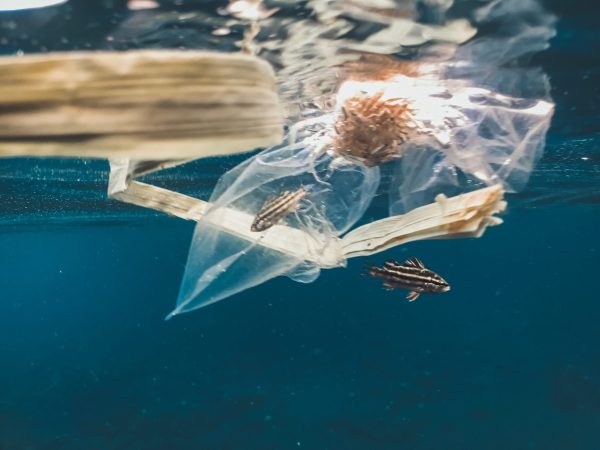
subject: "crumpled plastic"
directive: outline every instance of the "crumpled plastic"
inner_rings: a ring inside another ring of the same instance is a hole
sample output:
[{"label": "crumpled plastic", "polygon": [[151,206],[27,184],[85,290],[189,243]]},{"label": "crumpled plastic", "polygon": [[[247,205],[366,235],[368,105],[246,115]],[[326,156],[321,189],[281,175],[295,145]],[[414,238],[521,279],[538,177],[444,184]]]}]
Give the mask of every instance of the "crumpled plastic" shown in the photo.
[{"label": "crumpled plastic", "polygon": [[[282,274],[300,282],[312,282],[319,276],[320,268],[345,265],[344,256],[331,253],[332,243],[359,220],[376,194],[380,180],[379,168],[344,155],[335,145],[349,113],[343,107],[350,98],[374,98],[389,105],[405,104],[405,127],[393,143],[393,176],[387,188],[390,215],[402,214],[433,201],[441,194],[451,196],[486,186],[501,185],[510,192],[522,189],[541,154],[553,111],[547,78],[535,69],[522,69],[505,66],[513,59],[541,49],[552,35],[553,19],[543,13],[536,2],[525,0],[516,11],[542,14],[534,24],[516,23],[512,10],[499,1],[490,2],[476,12],[475,19],[482,23],[491,18],[506,26],[498,28],[515,34],[476,38],[462,46],[429,48],[427,57],[404,65],[393,59],[380,59],[366,71],[351,71],[361,66],[360,58],[340,72],[344,77],[330,98],[320,98],[318,109],[304,112],[305,119],[291,125],[286,143],[263,151],[224,175],[213,192],[208,211],[197,223],[176,309],[169,316],[206,306]],[[310,193],[283,222],[253,237],[246,230],[267,199],[302,186]],[[301,250],[295,251],[284,243],[278,247],[277,239],[285,240],[295,229],[294,241]],[[486,49],[495,54],[495,58],[485,58]],[[375,114],[373,120],[386,121],[386,117]],[[377,133],[379,124],[374,122],[373,133]],[[431,55],[443,55],[438,61]]]},{"label": "crumpled plastic", "polygon": [[[400,214],[432,201],[441,192],[450,195],[499,183],[509,192],[515,192],[524,188],[535,165],[542,153],[553,110],[553,104],[544,100],[511,97],[483,88],[468,86],[461,83],[446,82],[444,89],[428,98],[428,106],[422,110],[424,116],[434,118],[429,124],[429,136],[433,139],[408,141],[402,148],[402,157],[396,162],[390,190],[390,214]],[[434,111],[443,112],[443,119],[436,123]]]},{"label": "crumpled plastic", "polygon": [[[346,262],[341,256],[325,263],[321,257],[337,238],[359,220],[369,205],[378,188],[380,176],[378,167],[369,168],[347,161],[319,148],[316,141],[271,148],[258,154],[225,174],[218,183],[209,201],[211,205],[196,226],[176,309],[171,315],[192,310],[215,302],[279,275],[286,275],[296,281],[307,283],[316,280],[323,264],[344,266]],[[295,190],[303,186],[309,193],[286,219],[288,227],[276,225],[263,232],[258,232],[249,237],[247,233],[239,233],[240,228],[249,230],[251,221],[266,200],[288,190]],[[301,231],[304,250],[295,254],[285,253],[260,244],[271,235],[282,235],[285,240],[285,230],[289,227]],[[235,212],[237,222],[227,229],[223,225],[223,213]]]}]

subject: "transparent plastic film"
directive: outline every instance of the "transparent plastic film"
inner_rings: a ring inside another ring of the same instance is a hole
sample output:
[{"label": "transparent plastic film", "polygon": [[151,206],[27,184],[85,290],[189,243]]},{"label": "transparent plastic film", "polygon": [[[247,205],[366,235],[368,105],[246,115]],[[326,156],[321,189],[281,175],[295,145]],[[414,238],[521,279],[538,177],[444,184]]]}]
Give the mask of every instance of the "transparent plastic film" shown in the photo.
[{"label": "transparent plastic film", "polygon": [[[490,33],[479,41],[477,36],[465,43],[463,38],[442,42],[429,35],[433,44],[409,60],[382,54],[363,53],[355,45],[351,58],[333,59],[331,91],[321,90],[301,115],[291,117],[286,144],[263,151],[224,175],[213,192],[209,209],[197,224],[175,314],[208,305],[282,274],[302,283],[316,280],[320,269],[343,266],[347,257],[371,254],[373,250],[421,239],[480,236],[487,226],[501,223],[491,215],[504,209],[503,192],[522,190],[541,153],[553,110],[546,78],[534,69],[523,70],[506,66],[514,59],[541,48],[550,35],[551,20],[538,19],[539,27],[509,26],[511,12],[498,2],[489,2],[474,13],[474,22],[485,23],[490,17],[501,22],[500,30],[518,33],[512,36]],[[360,219],[376,193],[382,165],[389,165],[393,175],[384,192],[389,197],[390,220],[342,237]],[[472,56],[482,54],[485,45],[497,45],[508,44],[498,61],[483,58],[480,65]],[[452,212],[444,199],[455,197]],[[463,202],[461,195],[474,194]],[[312,93],[307,89],[299,99]]]},{"label": "transparent plastic film", "polygon": [[205,306],[278,276],[286,275],[298,282],[312,282],[318,277],[321,267],[345,266],[345,258],[341,252],[338,236],[348,230],[363,214],[377,190],[380,177],[378,167],[370,168],[347,161],[322,148],[320,139],[311,139],[300,143],[271,148],[260,153],[225,174],[215,188],[207,211],[197,223],[176,308],[170,316]]},{"label": "transparent plastic film", "polygon": [[540,70],[525,62],[529,56],[548,47],[550,39],[555,35],[556,18],[534,0],[493,0],[474,10],[471,20],[475,27],[489,30],[466,43],[455,48],[443,62],[432,64],[426,71],[431,84],[438,87],[438,93],[413,90],[413,97],[428,98],[429,106],[413,102],[415,110],[423,109],[425,117],[433,111],[443,114],[443,120],[436,123],[421,123],[421,129],[435,138],[425,142],[412,140],[404,148],[403,157],[396,162],[390,189],[390,214],[400,214],[432,201],[439,192],[452,195],[499,183],[509,192],[517,192],[523,189],[542,154],[554,107],[550,97],[550,84],[547,76]]},{"label": "transparent plastic film", "polygon": [[[519,191],[525,186],[534,167],[543,152],[545,138],[553,111],[553,103],[543,100],[510,97],[484,89],[446,82],[444,94],[437,97],[431,97],[428,106],[423,106],[421,112],[431,110],[444,111],[444,118],[438,123],[429,122],[420,128],[433,139],[410,140],[402,147],[402,157],[396,163],[390,191],[390,214],[402,213],[433,200],[436,195],[442,192],[449,195],[499,183],[509,192]],[[415,108],[420,108],[415,101]]]}]

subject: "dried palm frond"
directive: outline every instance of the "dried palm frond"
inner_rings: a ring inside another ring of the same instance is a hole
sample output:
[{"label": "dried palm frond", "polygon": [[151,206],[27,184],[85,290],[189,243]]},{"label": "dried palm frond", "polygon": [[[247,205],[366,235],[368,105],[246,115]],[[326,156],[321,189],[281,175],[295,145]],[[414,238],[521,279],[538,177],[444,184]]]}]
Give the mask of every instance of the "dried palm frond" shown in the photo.
[{"label": "dried palm frond", "polygon": [[345,101],[335,125],[336,137],[335,135],[333,146],[336,153],[349,159],[356,160],[369,167],[377,166],[400,156],[398,146],[407,140],[411,127],[411,112],[409,103],[402,99],[383,99],[383,93],[379,93],[369,96],[358,96],[352,97]]},{"label": "dried palm frond", "polygon": [[248,55],[186,50],[133,50],[124,52],[73,52],[0,57],[0,156],[45,156],[110,158],[123,157],[146,160],[186,160],[241,152],[278,143],[282,139],[283,118],[276,89],[276,80],[272,68],[264,61]]}]

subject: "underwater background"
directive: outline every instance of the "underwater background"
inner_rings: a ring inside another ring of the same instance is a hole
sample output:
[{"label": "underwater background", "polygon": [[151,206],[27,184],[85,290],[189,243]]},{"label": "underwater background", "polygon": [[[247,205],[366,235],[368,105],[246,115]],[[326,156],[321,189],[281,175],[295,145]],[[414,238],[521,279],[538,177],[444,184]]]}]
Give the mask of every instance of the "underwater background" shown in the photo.
[{"label": "underwater background", "polygon": [[[482,239],[415,242],[370,258],[376,262],[418,256],[452,284],[452,292],[407,303],[402,292],[385,292],[376,281],[362,276],[364,260],[350,260],[348,269],[326,270],[316,282],[304,286],[282,277],[214,305],[164,322],[177,297],[194,225],[105,199],[108,165],[104,161],[21,159],[0,160],[0,449],[476,449],[558,449],[591,450],[600,449],[600,233],[600,43],[599,8],[583,1],[545,3],[558,16],[557,33],[549,49],[533,57],[550,77],[556,109],[544,156],[525,191],[510,197],[504,225],[490,229]],[[0,13],[0,53],[74,49],[73,40],[96,48],[125,15],[123,1],[74,2],[48,21],[64,30],[60,37],[47,22],[23,34],[23,25],[41,20],[38,12]],[[245,157],[203,160],[152,176],[153,182],[206,197],[219,176]],[[190,32],[196,25],[162,25],[160,46],[169,46],[182,35],[188,43],[202,34]],[[177,2],[172,6],[185,14],[220,2]],[[380,215],[384,200],[377,198],[365,219]]]}]

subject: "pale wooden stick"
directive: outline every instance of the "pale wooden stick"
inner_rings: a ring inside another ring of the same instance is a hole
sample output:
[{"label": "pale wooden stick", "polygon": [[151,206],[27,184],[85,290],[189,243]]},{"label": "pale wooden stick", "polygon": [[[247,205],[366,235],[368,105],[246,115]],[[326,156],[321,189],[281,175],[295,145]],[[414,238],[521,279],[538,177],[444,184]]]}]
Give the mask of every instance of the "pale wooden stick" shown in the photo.
[{"label": "pale wooden stick", "polygon": [[481,236],[487,226],[502,223],[493,215],[504,211],[506,204],[503,199],[504,190],[501,185],[493,186],[450,198],[439,196],[436,202],[413,210],[404,215],[394,216],[365,225],[351,231],[341,239],[342,254],[347,258],[374,254],[405,243],[413,241],[436,238],[477,237]]},{"label": "pale wooden stick", "polygon": [[131,181],[124,190],[111,193],[112,198],[128,203],[143,207],[152,209],[187,220],[199,220],[206,210],[208,203],[198,199],[166,189],[144,183],[135,181]]},{"label": "pale wooden stick", "polygon": [[[220,207],[204,217],[210,224],[226,233],[302,260],[314,262],[323,268],[333,268],[343,266],[347,258],[371,255],[408,242],[426,239],[480,237],[488,226],[500,224],[501,220],[493,215],[504,211],[506,204],[503,199],[504,191],[500,184],[450,198],[441,197],[434,203],[413,210],[404,215],[394,216],[367,224],[347,233],[342,239],[310,234],[302,230],[281,224],[275,225],[263,233],[252,232],[250,228],[254,219],[253,215],[230,208]],[[177,194],[151,186],[134,182],[129,185],[137,204],[163,211],[188,220],[199,220],[211,205],[206,202]],[[328,244],[323,248],[323,241]]]}]

